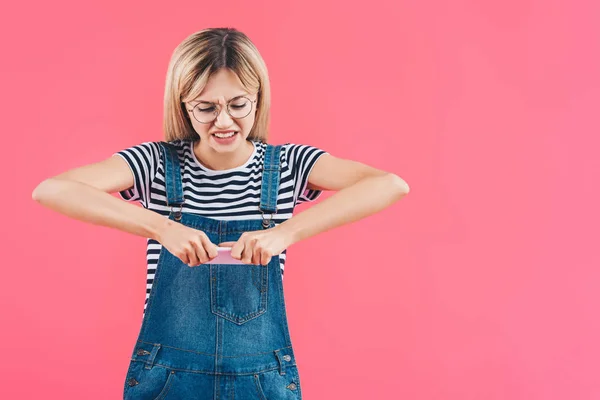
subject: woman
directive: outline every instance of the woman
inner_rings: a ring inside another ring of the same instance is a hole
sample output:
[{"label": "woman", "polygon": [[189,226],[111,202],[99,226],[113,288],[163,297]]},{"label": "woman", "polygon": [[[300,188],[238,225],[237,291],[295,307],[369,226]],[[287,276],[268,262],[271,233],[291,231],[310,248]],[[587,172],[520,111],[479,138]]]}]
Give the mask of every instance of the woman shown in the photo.
[{"label": "woman", "polygon": [[[164,101],[164,121],[165,141],[142,143],[118,152],[103,161],[73,169],[43,181],[32,193],[35,201],[73,218],[115,228],[147,238],[148,282],[140,332],[132,354],[124,386],[124,399],[302,399],[300,381],[287,323],[282,282],[287,247],[299,241],[382,210],[408,193],[408,185],[398,176],[354,161],[341,159],[310,145],[290,144],[274,146],[267,143],[270,102],[270,90],[266,64],[248,37],[234,28],[205,29],[189,36],[175,49],[168,69]],[[291,218],[296,204],[317,199],[323,190],[340,191],[325,201]],[[219,247],[230,248],[230,255],[240,263],[212,263]],[[141,201],[143,209],[109,195],[117,190],[125,201]]]}]

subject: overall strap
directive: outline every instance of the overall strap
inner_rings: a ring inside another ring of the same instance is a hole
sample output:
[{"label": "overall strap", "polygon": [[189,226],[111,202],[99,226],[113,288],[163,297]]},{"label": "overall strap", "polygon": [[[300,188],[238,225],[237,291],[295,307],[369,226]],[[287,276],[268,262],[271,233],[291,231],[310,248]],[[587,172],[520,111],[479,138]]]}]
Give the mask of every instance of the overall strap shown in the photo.
[{"label": "overall strap", "polygon": [[[184,200],[181,178],[181,173],[178,153],[174,145],[167,142],[162,141],[159,142],[162,153],[165,177],[166,201],[167,205],[171,207],[171,214],[175,213],[175,220],[179,221],[181,218],[181,210],[183,206]],[[172,206],[178,206],[179,210],[174,211]]]},{"label": "overall strap", "polygon": [[[266,228],[273,225],[272,218],[277,211],[277,195],[279,191],[280,177],[280,172],[281,168],[280,163],[280,159],[281,145],[274,146],[267,144],[263,167],[263,171],[261,187],[260,209],[263,216],[263,227]],[[265,217],[265,213],[270,213],[271,215],[268,220]]]}]

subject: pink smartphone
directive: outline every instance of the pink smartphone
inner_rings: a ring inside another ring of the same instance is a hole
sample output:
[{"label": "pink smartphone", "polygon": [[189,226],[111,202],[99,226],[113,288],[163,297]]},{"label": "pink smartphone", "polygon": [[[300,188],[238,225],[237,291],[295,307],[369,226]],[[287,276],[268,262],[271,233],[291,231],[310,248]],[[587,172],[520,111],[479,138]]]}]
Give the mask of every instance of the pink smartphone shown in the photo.
[{"label": "pink smartphone", "polygon": [[203,264],[245,264],[240,260],[235,259],[231,256],[231,252],[232,248],[230,247],[217,247],[218,253],[217,257]]}]

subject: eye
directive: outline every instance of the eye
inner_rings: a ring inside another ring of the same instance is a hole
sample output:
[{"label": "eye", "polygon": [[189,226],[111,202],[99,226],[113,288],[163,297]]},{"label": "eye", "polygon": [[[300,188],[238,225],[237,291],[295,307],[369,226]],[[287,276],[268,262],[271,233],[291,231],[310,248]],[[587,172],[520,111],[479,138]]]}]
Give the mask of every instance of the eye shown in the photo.
[{"label": "eye", "polygon": [[215,106],[211,103],[203,102],[199,102],[201,103],[196,104],[195,109],[199,112],[214,112],[215,108]]}]

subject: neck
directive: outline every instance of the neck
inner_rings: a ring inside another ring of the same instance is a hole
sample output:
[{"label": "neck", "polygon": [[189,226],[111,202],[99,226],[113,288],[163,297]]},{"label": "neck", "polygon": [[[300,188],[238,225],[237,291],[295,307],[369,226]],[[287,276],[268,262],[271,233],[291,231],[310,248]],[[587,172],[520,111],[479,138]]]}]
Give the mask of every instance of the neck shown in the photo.
[{"label": "neck", "polygon": [[206,167],[212,170],[226,170],[235,168],[244,165],[251,155],[254,149],[253,143],[245,139],[244,145],[233,153],[219,153],[209,146],[205,145],[202,140],[194,142],[193,150],[199,162]]}]

